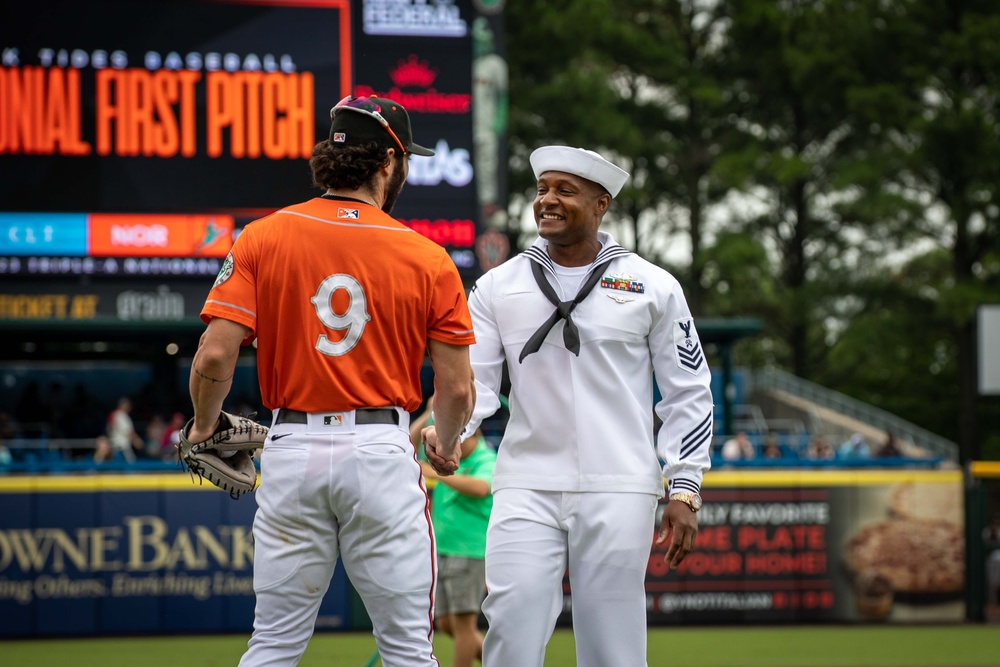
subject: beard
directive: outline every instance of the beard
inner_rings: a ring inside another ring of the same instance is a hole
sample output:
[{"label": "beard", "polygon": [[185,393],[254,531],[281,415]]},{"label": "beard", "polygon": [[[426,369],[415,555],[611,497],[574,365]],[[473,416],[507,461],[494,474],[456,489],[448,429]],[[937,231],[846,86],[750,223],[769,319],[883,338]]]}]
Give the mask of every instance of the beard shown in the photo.
[{"label": "beard", "polygon": [[394,166],[393,171],[386,186],[386,197],[381,208],[387,214],[391,213],[395,203],[403,187],[406,177],[404,173],[404,166],[402,161],[406,159],[405,156],[401,159],[397,160]]}]

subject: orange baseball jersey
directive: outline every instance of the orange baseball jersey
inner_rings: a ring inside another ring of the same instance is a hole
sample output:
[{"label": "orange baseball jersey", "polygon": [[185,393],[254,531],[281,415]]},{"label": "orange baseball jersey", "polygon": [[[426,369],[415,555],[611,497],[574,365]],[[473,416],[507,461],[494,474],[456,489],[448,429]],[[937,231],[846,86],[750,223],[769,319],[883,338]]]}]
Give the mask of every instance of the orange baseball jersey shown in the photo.
[{"label": "orange baseball jersey", "polygon": [[443,248],[372,206],[352,200],[319,198],[286,208],[248,224],[237,239],[205,303],[200,317],[207,323],[216,316],[244,324],[252,330],[244,344],[257,340],[257,367],[263,403],[268,409],[285,408],[308,412],[342,411],[364,407],[398,406],[412,412],[418,408],[422,399],[419,376],[428,338],[455,345],[470,345],[475,342],[464,289],[455,265]]}]

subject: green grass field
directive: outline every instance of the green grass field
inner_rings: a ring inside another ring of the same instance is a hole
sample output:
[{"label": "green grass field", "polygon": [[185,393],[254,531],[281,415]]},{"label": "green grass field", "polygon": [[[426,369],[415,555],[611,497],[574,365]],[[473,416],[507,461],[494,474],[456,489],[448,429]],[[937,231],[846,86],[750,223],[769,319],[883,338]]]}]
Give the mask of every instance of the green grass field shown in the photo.
[{"label": "green grass field", "polygon": [[[649,634],[648,667],[1000,667],[1000,625],[950,625],[942,626],[790,626],[675,628],[651,628]],[[59,639],[0,641],[0,664],[4,667],[179,667],[235,667],[245,647],[247,636],[214,636],[96,639]],[[365,667],[376,647],[369,633],[323,633],[314,637],[301,663],[301,667]],[[571,667],[576,664],[572,633],[566,630],[558,630],[549,645],[545,667]],[[436,651],[443,667],[451,667],[451,642],[441,635],[436,639]]]}]

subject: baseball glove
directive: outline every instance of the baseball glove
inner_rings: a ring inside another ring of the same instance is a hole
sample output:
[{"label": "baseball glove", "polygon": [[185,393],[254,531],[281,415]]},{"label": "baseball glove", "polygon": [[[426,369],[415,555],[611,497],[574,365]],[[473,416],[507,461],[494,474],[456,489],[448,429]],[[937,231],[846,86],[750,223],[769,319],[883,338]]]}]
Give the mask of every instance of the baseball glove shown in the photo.
[{"label": "baseball glove", "polygon": [[211,437],[202,442],[191,443],[187,436],[193,423],[193,418],[179,431],[178,459],[194,475],[207,480],[229,493],[235,499],[248,492],[253,491],[257,483],[257,475],[253,457],[254,451],[263,447],[268,434],[268,428],[247,418],[222,411],[217,429]]}]

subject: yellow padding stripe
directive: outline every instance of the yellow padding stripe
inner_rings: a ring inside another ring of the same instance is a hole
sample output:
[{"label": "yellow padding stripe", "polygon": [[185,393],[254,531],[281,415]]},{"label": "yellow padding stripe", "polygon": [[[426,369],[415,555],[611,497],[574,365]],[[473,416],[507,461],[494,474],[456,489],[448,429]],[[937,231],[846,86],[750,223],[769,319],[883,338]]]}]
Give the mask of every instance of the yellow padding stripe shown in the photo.
[{"label": "yellow padding stripe", "polygon": [[[703,484],[705,488],[718,487],[804,487],[827,486],[867,486],[913,482],[949,484],[962,482],[962,471],[955,470],[717,470],[706,473]],[[0,477],[0,493],[51,492],[139,491],[161,490],[180,491],[221,491],[209,482],[200,483],[183,474],[115,475],[30,476]],[[1000,476],[1000,462],[975,462],[971,465],[982,464],[983,474],[972,473],[978,476]]]},{"label": "yellow padding stripe", "polygon": [[982,478],[996,478],[1000,477],[1000,461],[972,461],[969,466],[970,474],[975,477]]},{"label": "yellow padding stripe", "polygon": [[0,478],[0,493],[51,492],[140,491],[160,490],[207,491],[223,492],[208,481],[200,482],[196,477],[193,481],[188,475],[183,474],[115,475],[104,474],[100,475],[28,476]]},{"label": "yellow padding stripe", "polygon": [[717,470],[706,473],[703,483],[703,487],[764,487],[865,486],[906,483],[962,483],[962,472],[958,470],[770,470],[766,471],[754,470]]}]

